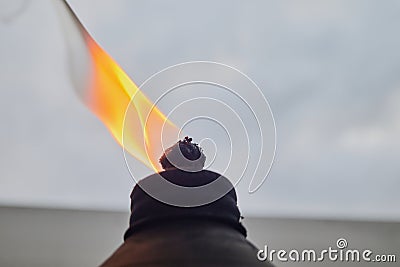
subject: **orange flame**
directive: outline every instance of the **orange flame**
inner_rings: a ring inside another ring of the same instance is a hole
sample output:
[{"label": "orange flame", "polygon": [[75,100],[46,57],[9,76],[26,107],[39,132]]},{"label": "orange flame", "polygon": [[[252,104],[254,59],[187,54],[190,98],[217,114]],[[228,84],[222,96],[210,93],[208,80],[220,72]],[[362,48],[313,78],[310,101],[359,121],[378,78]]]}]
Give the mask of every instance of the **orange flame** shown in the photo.
[{"label": "orange flame", "polygon": [[[76,62],[75,76],[82,76],[85,72],[89,72],[88,76],[83,84],[74,84],[84,102],[97,117],[104,123],[118,143],[132,155],[147,166],[160,171],[158,160],[162,152],[162,139],[169,143],[178,137],[179,129],[150,101],[121,68],[95,41],[80,22],[66,1],[56,0],[67,30],[73,60],[79,55],[85,55],[89,61],[88,70],[78,71],[83,66],[82,62]],[[78,77],[72,78],[79,81]],[[77,60],[82,61],[82,57]]]}]

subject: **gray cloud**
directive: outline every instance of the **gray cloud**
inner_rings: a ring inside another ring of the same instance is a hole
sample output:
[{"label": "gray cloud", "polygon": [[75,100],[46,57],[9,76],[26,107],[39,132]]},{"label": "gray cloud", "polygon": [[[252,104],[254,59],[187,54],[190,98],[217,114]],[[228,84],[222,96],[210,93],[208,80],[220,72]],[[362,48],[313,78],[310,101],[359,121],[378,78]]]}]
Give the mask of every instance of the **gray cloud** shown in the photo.
[{"label": "gray cloud", "polygon": [[[277,214],[289,216],[314,216],[400,219],[398,193],[400,169],[396,161],[400,155],[399,144],[400,59],[398,29],[400,25],[399,4],[395,1],[276,1],[258,1],[248,5],[238,1],[205,1],[199,2],[167,1],[70,1],[91,33],[124,68],[138,84],[155,72],[169,65],[191,60],[211,60],[233,65],[255,80],[268,98],[275,115],[278,133],[278,148],[276,161],[270,176],[262,188],[252,196],[247,194],[247,183],[238,186],[241,209],[247,214]],[[121,150],[98,120],[82,104],[74,94],[67,75],[65,46],[55,13],[49,2],[35,2],[16,20],[6,25],[0,25],[1,37],[0,50],[2,61],[0,68],[0,118],[3,123],[0,127],[0,202],[13,204],[63,206],[91,208],[127,209],[129,192],[133,184],[124,166]]]}]

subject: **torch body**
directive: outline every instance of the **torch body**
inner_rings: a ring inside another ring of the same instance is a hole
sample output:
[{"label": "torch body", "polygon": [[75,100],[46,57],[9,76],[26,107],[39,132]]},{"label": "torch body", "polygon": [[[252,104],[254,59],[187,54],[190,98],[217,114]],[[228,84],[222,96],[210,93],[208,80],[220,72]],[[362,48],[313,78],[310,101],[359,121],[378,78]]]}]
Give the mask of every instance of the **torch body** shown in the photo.
[{"label": "torch body", "polygon": [[158,175],[173,183],[187,187],[196,187],[211,183],[217,179],[225,179],[226,183],[230,183],[228,179],[214,172],[204,170],[194,173],[189,173],[178,170],[169,170],[161,173],[152,175],[139,182],[135,187],[131,195],[131,210],[130,225],[124,236],[124,243],[116,250],[112,256],[103,263],[102,267],[143,266],[153,267],[186,266],[202,267],[209,266],[244,266],[248,267],[263,266],[273,266],[268,262],[262,262],[258,260],[257,255],[258,249],[246,239],[246,230],[240,222],[241,217],[237,204],[236,190],[232,186],[230,191],[216,200],[208,204],[195,207],[178,207],[164,203],[152,197],[141,188],[141,184],[151,183],[152,179],[158,179]]}]

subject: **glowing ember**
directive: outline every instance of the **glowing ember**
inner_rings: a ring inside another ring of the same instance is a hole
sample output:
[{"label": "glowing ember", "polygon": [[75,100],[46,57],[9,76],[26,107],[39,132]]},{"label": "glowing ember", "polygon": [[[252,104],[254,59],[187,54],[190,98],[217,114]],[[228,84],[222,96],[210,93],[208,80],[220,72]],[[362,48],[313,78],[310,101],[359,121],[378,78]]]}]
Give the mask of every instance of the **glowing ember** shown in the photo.
[{"label": "glowing ember", "polygon": [[[156,170],[160,170],[158,159],[162,153],[162,136],[164,141],[168,140],[168,145],[177,139],[179,130],[140,90],[121,68],[95,41],[85,29],[69,6],[66,1],[56,0],[67,34],[72,62],[72,77],[79,96],[90,109],[106,126],[119,144],[132,155],[148,166]],[[124,117],[127,121],[124,128]],[[85,59],[89,61],[88,65]]]}]

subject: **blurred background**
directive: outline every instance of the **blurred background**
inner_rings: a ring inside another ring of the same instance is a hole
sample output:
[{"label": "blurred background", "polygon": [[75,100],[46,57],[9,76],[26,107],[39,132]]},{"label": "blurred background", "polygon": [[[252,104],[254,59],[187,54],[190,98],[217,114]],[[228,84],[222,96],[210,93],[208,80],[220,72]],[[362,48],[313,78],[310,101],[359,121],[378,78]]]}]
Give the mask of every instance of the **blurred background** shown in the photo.
[{"label": "blurred background", "polygon": [[[277,130],[277,149],[274,165],[267,180],[255,194],[249,194],[239,186],[239,206],[244,216],[251,240],[261,247],[267,244],[276,248],[327,248],[344,236],[352,247],[374,249],[379,253],[396,254],[399,261],[400,233],[400,166],[398,162],[400,155],[400,39],[398,33],[400,26],[400,2],[395,0],[379,1],[351,0],[252,1],[189,1],[69,0],[72,7],[92,35],[114,58],[138,85],[165,67],[192,60],[210,60],[230,65],[244,72],[256,82],[268,100],[275,118]],[[0,120],[0,266],[91,266],[99,264],[120,244],[128,223],[129,196],[134,184],[125,165],[122,150],[99,120],[78,100],[69,79],[65,39],[52,1],[0,0]],[[276,263],[277,266],[300,265]],[[342,262],[333,266],[348,266]]]}]

